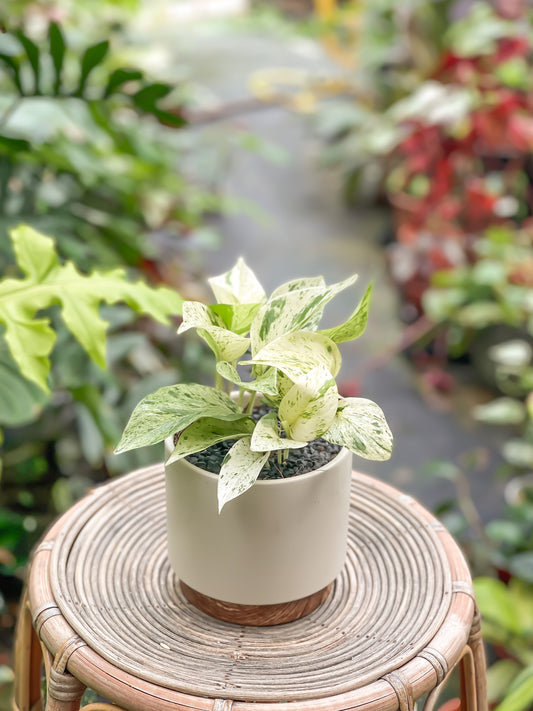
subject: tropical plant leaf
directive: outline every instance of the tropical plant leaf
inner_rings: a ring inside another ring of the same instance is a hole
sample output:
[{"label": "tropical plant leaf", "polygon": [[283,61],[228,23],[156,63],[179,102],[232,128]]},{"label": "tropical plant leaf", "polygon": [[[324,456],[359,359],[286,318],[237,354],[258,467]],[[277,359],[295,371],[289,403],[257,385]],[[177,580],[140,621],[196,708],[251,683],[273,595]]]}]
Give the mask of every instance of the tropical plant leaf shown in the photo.
[{"label": "tropical plant leaf", "polygon": [[230,382],[246,390],[256,392],[260,392],[266,395],[276,396],[278,393],[276,385],[278,375],[275,369],[271,368],[267,370],[264,374],[252,381],[247,382],[241,380],[240,376],[237,370],[232,364],[225,361],[219,361],[216,365],[217,372],[224,378]]},{"label": "tropical plant leaf", "polygon": [[320,365],[324,365],[334,377],[339,371],[342,359],[338,348],[334,342],[320,333],[308,331],[299,331],[286,334],[265,345],[249,362],[254,365],[271,366],[278,369],[294,381]]},{"label": "tropical plant leaf", "polygon": [[252,435],[250,447],[252,451],[259,452],[267,452],[276,450],[301,448],[307,445],[307,441],[298,441],[282,437],[279,431],[279,426],[276,412],[271,412],[261,418],[256,425]]},{"label": "tropical plant leaf", "polygon": [[281,402],[278,411],[282,425],[288,437],[293,440],[309,442],[321,436],[330,426],[334,418],[338,405],[338,393],[334,378],[324,365],[320,365],[302,376],[294,386],[290,389]]},{"label": "tropical plant leaf", "polygon": [[231,305],[246,304],[254,304],[264,302],[266,295],[261,285],[257,279],[253,271],[247,266],[242,258],[239,258],[235,266],[230,270],[220,275],[207,279],[219,304],[227,304]]},{"label": "tropical plant leaf", "polygon": [[60,27],[57,23],[51,22],[49,28],[49,32],[50,54],[52,58],[55,73],[54,90],[54,94],[58,95],[61,89],[62,73],[63,65],[66,49],[66,45],[62,31]]},{"label": "tropical plant leaf", "polygon": [[34,88],[33,92],[36,96],[40,94],[40,54],[38,46],[20,30],[15,34],[23,47],[34,75]]},{"label": "tropical plant leaf", "polygon": [[252,323],[250,331],[253,355],[257,354],[262,347],[282,335],[296,331],[307,329],[312,330],[316,326],[326,304],[340,292],[351,285],[356,281],[358,276],[354,275],[343,281],[330,286],[311,286],[307,288],[295,289],[270,298],[257,314]]},{"label": "tropical plant leaf", "polygon": [[108,53],[109,47],[109,41],[106,40],[98,43],[88,48],[84,53],[81,60],[80,79],[78,87],[75,93],[75,96],[83,97],[89,76],[96,66],[102,63]]},{"label": "tropical plant leaf", "polygon": [[504,636],[510,633],[521,635],[522,625],[520,616],[513,602],[512,594],[503,582],[493,578],[481,577],[474,580],[474,589],[477,601],[482,615],[488,621],[496,623],[504,632]]},{"label": "tropical plant leaf", "polygon": [[160,121],[165,124],[177,127],[184,125],[186,122],[182,115],[160,109],[156,103],[170,94],[173,88],[170,85],[162,83],[153,83],[144,87],[131,96],[136,107],[144,112],[152,114]]},{"label": "tropical plant leaf", "polygon": [[485,404],[476,406],[473,410],[474,417],[479,421],[491,424],[499,424],[503,425],[514,424],[520,424],[525,420],[527,413],[526,407],[524,403],[513,398],[507,397],[501,397]]},{"label": "tropical plant leaf", "polygon": [[0,341],[0,424],[11,427],[21,426],[36,419],[49,398],[44,391],[33,383],[22,377],[5,344]]},{"label": "tropical plant leaf", "polygon": [[0,282],[0,322],[5,325],[5,337],[13,357],[24,376],[47,391],[47,376],[50,368],[49,355],[57,338],[47,318],[36,318],[37,312],[54,304],[60,304],[62,317],[67,327],[95,362],[105,367],[105,339],[107,322],[100,317],[98,310],[100,303],[113,303],[124,301],[135,310],[150,315],[163,323],[168,323],[168,316],[179,311],[182,301],[176,293],[163,287],[154,289],[141,282],[126,282],[124,270],[119,269],[82,275],[71,261],[60,265],[52,239],[25,225],[10,231],[10,235],[19,267],[25,274],[24,278],[8,278]]},{"label": "tropical plant leaf", "polygon": [[323,438],[332,443],[344,446],[354,453],[366,459],[381,461],[389,459],[392,452],[393,438],[382,410],[377,404],[370,400],[363,398],[345,398],[339,403],[339,407],[331,426],[322,434]]},{"label": "tropical plant leaf", "polygon": [[226,503],[239,496],[249,489],[255,482],[269,457],[269,452],[253,452],[250,448],[251,437],[244,437],[236,442],[225,457],[219,476],[218,487],[218,505],[220,513]]},{"label": "tropical plant leaf", "polygon": [[295,279],[285,283],[280,286],[273,291],[270,298],[272,299],[294,291],[298,291],[310,288],[314,288],[317,287],[322,290],[326,288],[326,282],[322,276],[316,277],[308,277]]},{"label": "tropical plant leaf", "polygon": [[512,682],[503,700],[495,709],[495,711],[529,711],[533,702],[533,665],[522,670],[518,676]]},{"label": "tropical plant leaf", "polygon": [[196,328],[199,336],[205,340],[213,351],[217,360],[230,361],[235,361],[247,351],[250,343],[249,339],[232,332],[226,328],[222,319],[203,303],[192,301],[185,301],[183,305],[183,321],[178,330],[179,335],[191,328]]},{"label": "tropical plant leaf", "polygon": [[262,305],[261,303],[241,304],[215,304],[210,306],[211,310],[222,318],[228,329],[240,335],[248,333],[252,322]]},{"label": "tropical plant leaf", "polygon": [[360,302],[348,320],[343,325],[328,329],[317,332],[329,338],[336,343],[339,343],[355,339],[361,336],[364,332],[367,324],[369,312],[370,300],[372,289],[372,284],[370,284]]},{"label": "tropical plant leaf", "polygon": [[109,77],[106,87],[104,91],[103,98],[107,98],[114,93],[127,82],[141,80],[143,77],[143,73],[139,70],[122,68],[113,71]]},{"label": "tropical plant leaf", "polygon": [[162,388],[144,398],[135,408],[126,427],[115,452],[120,453],[138,447],[151,445],[160,442],[168,437],[180,432],[199,419],[209,417],[230,421],[242,419],[243,415],[234,401],[223,392],[204,385],[182,383]]},{"label": "tropical plant leaf", "polygon": [[0,52],[0,61],[3,62],[17,90],[22,97],[25,93],[22,84],[21,80],[20,71],[19,60],[8,55]]},{"label": "tropical plant leaf", "polygon": [[251,418],[244,416],[240,420],[224,421],[212,418],[202,418],[194,422],[181,433],[175,448],[167,460],[167,464],[177,461],[193,453],[206,449],[212,445],[230,439],[239,439],[246,436],[250,436],[254,429],[255,423]]}]

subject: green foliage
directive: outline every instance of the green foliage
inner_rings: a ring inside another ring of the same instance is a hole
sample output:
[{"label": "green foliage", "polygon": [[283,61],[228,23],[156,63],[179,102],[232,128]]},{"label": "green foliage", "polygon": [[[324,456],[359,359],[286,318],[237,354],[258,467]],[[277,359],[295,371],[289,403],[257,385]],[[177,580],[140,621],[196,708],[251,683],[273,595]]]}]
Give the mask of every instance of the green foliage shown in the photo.
[{"label": "green foliage", "polygon": [[127,264],[136,267],[158,259],[161,239],[147,238],[156,229],[168,239],[166,261],[177,254],[178,246],[171,243],[186,234],[192,238],[206,212],[221,208],[223,201],[184,177],[182,165],[186,145],[177,131],[186,125],[178,88],[165,83],[150,81],[142,70],[121,65],[114,54],[115,41],[106,40],[75,50],[58,24],[51,22],[47,38],[35,41],[19,29],[0,36],[0,198],[0,261],[9,261],[1,234],[22,221],[43,231],[54,233],[61,256],[101,265]]},{"label": "green foliage", "polygon": [[55,251],[53,240],[26,226],[21,226],[10,233],[19,268],[25,273],[24,278],[6,278],[0,284],[0,321],[5,327],[5,338],[12,356],[24,377],[48,391],[47,377],[50,370],[50,354],[57,338],[48,318],[36,318],[36,313],[55,304],[60,304],[63,322],[93,360],[101,366],[105,367],[105,335],[108,323],[97,312],[102,302],[112,304],[122,300],[139,313],[147,313],[163,323],[168,323],[168,316],[178,314],[182,299],[174,292],[163,287],[154,290],[142,282],[132,283],[125,280],[125,271],[118,269],[107,272],[93,272],[87,276],[80,273],[72,262],[61,264]]},{"label": "green foliage", "polygon": [[[268,298],[251,270],[240,259],[231,271],[209,280],[218,303],[212,306],[186,301],[183,305],[183,319],[178,334],[194,328],[207,343],[216,357],[217,388],[180,384],[161,389],[140,402],[132,414],[116,451],[120,452],[160,441],[179,432],[179,437],[169,463],[223,440],[236,440],[223,463],[219,479],[219,508],[251,487],[272,452],[288,454],[289,449],[298,448],[319,437],[343,446],[368,459],[388,460],[392,447],[392,437],[382,411],[374,402],[360,398],[339,398],[335,378],[340,368],[341,358],[336,343],[357,338],[363,333],[367,321],[370,289],[345,324],[325,331],[316,330],[325,306],[337,294],[354,283],[356,276],[327,287],[322,277],[295,280],[281,286]],[[273,411],[256,422],[250,417],[258,390]],[[244,382],[237,369],[237,363],[251,373],[252,381]],[[236,384],[238,388],[237,401],[232,400],[227,393]],[[249,350],[249,359],[238,360]]]}]

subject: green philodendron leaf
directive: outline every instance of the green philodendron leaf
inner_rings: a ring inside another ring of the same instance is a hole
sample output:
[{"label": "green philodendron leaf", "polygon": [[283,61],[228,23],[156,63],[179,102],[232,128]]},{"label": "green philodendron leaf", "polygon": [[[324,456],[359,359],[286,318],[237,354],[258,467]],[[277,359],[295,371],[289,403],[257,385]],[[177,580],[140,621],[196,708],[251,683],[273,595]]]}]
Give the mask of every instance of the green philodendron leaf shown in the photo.
[{"label": "green philodendron leaf", "polygon": [[283,449],[292,449],[301,448],[307,445],[307,441],[302,442],[282,437],[279,431],[278,419],[275,412],[271,412],[261,418],[256,425],[252,435],[250,447],[252,451],[259,452],[266,452]]},{"label": "green philodendron leaf", "polygon": [[16,34],[25,51],[34,75],[34,92],[36,95],[40,94],[40,54],[38,46],[28,37],[23,32],[19,30]]},{"label": "green philodendron leaf", "polygon": [[210,306],[211,310],[222,318],[226,326],[235,333],[242,335],[249,332],[252,321],[261,307],[262,303],[249,303],[245,304],[215,304]]},{"label": "green philodendron leaf", "polygon": [[193,423],[182,432],[175,448],[167,460],[167,465],[196,452],[205,450],[212,445],[230,439],[239,439],[249,435],[254,431],[255,423],[251,418],[245,416],[238,420],[230,421],[224,421],[212,418],[202,418]]},{"label": "green philodendron leaf", "polygon": [[476,598],[481,614],[489,622],[495,623],[504,633],[521,634],[522,626],[520,616],[513,602],[512,596],[507,587],[503,582],[494,578],[481,577],[475,579],[473,584]]},{"label": "green philodendron leaf", "polygon": [[518,400],[508,397],[500,397],[486,404],[476,406],[473,410],[474,417],[479,421],[491,424],[499,424],[503,425],[510,424],[520,424],[525,420],[527,412],[525,404]]},{"label": "green philodendron leaf", "polygon": [[268,369],[265,373],[254,380],[249,382],[242,381],[237,370],[232,364],[225,361],[219,361],[216,365],[217,372],[224,378],[230,382],[249,391],[260,392],[266,395],[276,396],[278,393],[276,384],[277,382],[277,373],[275,369]]},{"label": "green philodendron leaf", "polygon": [[510,686],[501,703],[495,709],[495,711],[529,711],[533,702],[533,664],[523,670],[513,681]]},{"label": "green philodendron leaf", "polygon": [[343,446],[361,457],[372,460],[381,461],[389,459],[392,453],[393,439],[392,435],[383,412],[377,404],[370,400],[363,398],[345,398],[339,403],[339,407],[333,422],[329,428],[322,436],[329,442]]},{"label": "green philodendron leaf", "polygon": [[239,496],[249,489],[255,482],[269,457],[269,452],[254,452],[250,449],[251,437],[244,437],[236,442],[227,454],[220,471],[218,485],[218,507],[220,513],[226,503]]},{"label": "green philodendron leaf", "polygon": [[309,442],[321,436],[331,425],[338,407],[338,392],[334,378],[325,366],[320,365],[307,373],[290,389],[281,402],[279,408],[279,418],[288,437],[293,440]]},{"label": "green philodendron leaf", "polygon": [[487,686],[488,700],[493,703],[499,700],[504,696],[513,680],[516,678],[522,667],[519,662],[511,659],[501,659],[490,666],[487,670]]},{"label": "green philodendron leaf", "polygon": [[266,296],[264,290],[251,269],[247,266],[242,258],[239,258],[235,266],[230,270],[220,275],[210,278],[208,281],[219,304],[227,304],[231,305],[244,304],[255,304],[264,302]]},{"label": "green philodendron leaf", "polygon": [[[307,329],[312,330],[316,326],[325,306],[336,295],[356,281],[357,274],[341,282],[330,286],[312,286],[305,288],[290,290],[271,297],[268,301],[260,310],[252,323],[250,332],[253,355],[257,354],[263,346],[282,335],[296,331]],[[279,289],[286,288],[286,284]]]},{"label": "green philodendron leaf", "polygon": [[306,373],[323,364],[334,377],[339,371],[341,366],[341,356],[338,348],[333,341],[320,333],[308,331],[297,331],[281,336],[264,346],[249,362],[255,365],[270,366],[278,369],[292,380],[295,381]]},{"label": "green philodendron leaf", "polygon": [[502,454],[505,460],[514,466],[530,469],[533,469],[533,443],[521,438],[512,438],[504,443],[502,447]]},{"label": "green philodendron leaf", "polygon": [[141,282],[134,283],[126,281],[124,271],[120,269],[86,275],[79,273],[73,263],[61,264],[55,251],[53,240],[30,227],[23,225],[9,232],[19,267],[26,277],[5,279],[0,282],[0,322],[6,326],[5,337],[13,357],[24,376],[47,391],[47,377],[50,368],[49,355],[54,345],[56,337],[46,318],[36,318],[37,312],[54,304],[60,304],[62,317],[68,328],[95,362],[105,367],[105,339],[107,322],[99,316],[98,308],[102,302],[110,304],[123,301],[138,312],[146,313],[163,323],[168,323],[168,316],[179,312],[182,300],[176,293],[163,287],[154,289]]},{"label": "green philodendron leaf", "polygon": [[183,430],[196,421],[206,417],[229,421],[241,420],[243,415],[234,401],[221,391],[200,384],[177,384],[161,388],[144,398],[135,408],[126,427],[115,452],[120,453],[135,448],[155,444]]},{"label": "green philodendron leaf", "polygon": [[107,98],[112,94],[118,91],[125,83],[141,80],[143,78],[143,74],[140,70],[123,68],[114,70],[110,75],[102,98]]},{"label": "green philodendron leaf", "polygon": [[30,422],[38,417],[48,398],[44,391],[33,383],[22,377],[6,346],[2,343],[0,349],[0,424],[12,427],[20,426]]},{"label": "green philodendron leaf", "polygon": [[340,343],[359,338],[365,330],[368,320],[370,300],[373,285],[370,284],[358,305],[350,317],[345,323],[333,328],[317,332],[327,337],[336,343]]},{"label": "green philodendron leaf", "polygon": [[199,336],[205,340],[213,351],[217,360],[230,361],[235,361],[245,353],[249,346],[250,340],[233,332],[226,328],[222,318],[205,305],[199,302],[187,301],[183,303],[183,321],[178,330],[179,335],[192,328],[196,328]]},{"label": "green philodendron leaf", "polygon": [[66,50],[66,46],[62,31],[60,27],[57,23],[51,22],[49,29],[50,53],[52,58],[55,74],[54,91],[55,95],[59,94],[61,87],[61,78],[65,54]]},{"label": "green philodendron leaf", "polygon": [[78,87],[75,93],[76,96],[83,96],[88,78],[90,74],[96,66],[102,63],[108,53],[109,47],[109,41],[106,40],[87,48],[82,57],[81,64],[80,79]]}]

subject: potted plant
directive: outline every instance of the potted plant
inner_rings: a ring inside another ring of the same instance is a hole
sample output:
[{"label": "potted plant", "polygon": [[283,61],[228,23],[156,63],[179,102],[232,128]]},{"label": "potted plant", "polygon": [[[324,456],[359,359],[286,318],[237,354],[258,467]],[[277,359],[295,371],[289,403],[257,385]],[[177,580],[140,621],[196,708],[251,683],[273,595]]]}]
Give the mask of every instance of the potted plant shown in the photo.
[{"label": "potted plant", "polygon": [[328,287],[322,277],[297,279],[281,286],[268,298],[253,273],[240,258],[232,270],[208,280],[218,303],[210,306],[190,300],[183,303],[183,319],[178,334],[193,328],[206,341],[216,356],[216,386],[182,383],[162,388],[142,400],[132,413],[116,452],[165,441],[169,557],[187,598],[206,611],[226,620],[262,624],[288,621],[311,611],[326,597],[329,586],[343,567],[347,541],[352,452],[369,459],[384,460],[390,457],[393,439],[381,408],[367,398],[340,398],[335,379],[342,363],[338,344],[359,337],[367,326],[370,286],[346,323],[324,330],[317,329],[324,307],[334,296],[355,282],[356,275]]}]

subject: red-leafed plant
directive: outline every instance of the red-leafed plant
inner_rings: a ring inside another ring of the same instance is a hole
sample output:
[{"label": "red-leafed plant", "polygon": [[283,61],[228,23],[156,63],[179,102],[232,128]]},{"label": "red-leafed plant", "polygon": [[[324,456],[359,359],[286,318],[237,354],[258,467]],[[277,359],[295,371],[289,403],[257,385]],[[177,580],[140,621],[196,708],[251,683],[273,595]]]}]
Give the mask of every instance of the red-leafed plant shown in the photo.
[{"label": "red-leafed plant", "polygon": [[[434,271],[474,262],[474,242],[485,230],[494,225],[519,224],[533,212],[533,83],[532,79],[533,47],[525,28],[516,24],[516,36],[505,36],[494,39],[491,51],[462,55],[457,51],[447,50],[433,78],[403,104],[403,136],[391,154],[392,165],[387,184],[388,197],[395,210],[397,244],[391,249],[393,274],[401,286],[404,298],[410,306],[409,319],[421,314],[421,298]],[[445,104],[455,101],[458,110],[450,112]]]}]

